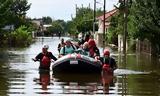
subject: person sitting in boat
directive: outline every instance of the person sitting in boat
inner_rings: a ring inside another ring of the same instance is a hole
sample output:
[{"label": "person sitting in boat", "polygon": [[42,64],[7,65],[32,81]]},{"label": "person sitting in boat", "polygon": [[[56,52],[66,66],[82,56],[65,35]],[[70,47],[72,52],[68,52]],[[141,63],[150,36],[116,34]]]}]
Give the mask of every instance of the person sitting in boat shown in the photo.
[{"label": "person sitting in boat", "polygon": [[87,56],[89,56],[89,53],[88,42],[86,42],[81,46],[83,47],[80,47],[77,51],[77,53]]},{"label": "person sitting in boat", "polygon": [[36,61],[40,61],[40,64],[39,69],[45,69],[49,70],[50,68],[51,60],[52,58],[55,62],[57,59],[51,52],[48,52],[49,46],[48,45],[44,45],[42,49],[42,52],[40,53],[34,58],[32,60]]},{"label": "person sitting in boat", "polygon": [[75,51],[76,50],[77,50],[75,46],[74,46],[69,39],[68,41],[67,39],[66,44],[65,46],[61,48],[60,52],[60,56],[58,57],[61,57],[65,55],[74,53]]},{"label": "person sitting in boat", "polygon": [[105,49],[103,53],[103,57],[99,57],[101,58],[99,59],[102,63],[103,64],[103,68],[102,69],[104,70],[113,72],[116,68],[117,70],[117,65],[115,59],[111,57],[110,58],[110,53],[108,49]]},{"label": "person sitting in boat", "polygon": [[90,35],[88,34],[86,34],[84,38],[81,39],[78,43],[79,46],[83,45],[86,41],[87,43],[90,38]]},{"label": "person sitting in boat", "polygon": [[65,46],[64,38],[62,38],[60,43],[58,45],[58,52],[60,53],[61,48]]},{"label": "person sitting in boat", "polygon": [[98,49],[94,40],[95,39],[89,39],[88,44],[89,52],[89,56],[93,58],[98,59],[100,55],[99,49]]}]

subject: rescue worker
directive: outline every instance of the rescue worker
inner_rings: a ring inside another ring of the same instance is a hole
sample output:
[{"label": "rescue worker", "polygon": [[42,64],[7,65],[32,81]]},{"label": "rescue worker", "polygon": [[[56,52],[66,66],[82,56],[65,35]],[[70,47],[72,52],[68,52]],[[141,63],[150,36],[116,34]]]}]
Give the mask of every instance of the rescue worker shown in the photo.
[{"label": "rescue worker", "polygon": [[35,58],[31,59],[34,61],[40,61],[39,69],[45,69],[49,70],[50,68],[51,60],[52,58],[55,62],[57,59],[51,52],[48,52],[49,46],[48,45],[44,45],[42,49],[42,52],[38,54]]},{"label": "rescue worker", "polygon": [[98,49],[94,40],[95,39],[89,39],[88,43],[89,53],[90,57],[97,59],[99,58],[100,54],[99,49]]},{"label": "rescue worker", "polygon": [[117,65],[115,59],[114,60],[111,56],[110,58],[110,53],[108,49],[105,49],[103,52],[103,57],[100,58],[101,63],[102,61],[103,66],[102,70],[103,68],[104,70],[113,72],[116,68],[117,70]]}]

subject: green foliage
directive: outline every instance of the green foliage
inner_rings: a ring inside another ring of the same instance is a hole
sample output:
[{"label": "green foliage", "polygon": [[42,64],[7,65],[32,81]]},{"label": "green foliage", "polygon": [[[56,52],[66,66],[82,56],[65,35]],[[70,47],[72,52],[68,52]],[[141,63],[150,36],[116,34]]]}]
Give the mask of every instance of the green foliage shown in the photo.
[{"label": "green foliage", "polygon": [[153,53],[155,55],[160,52],[160,37],[159,39],[160,35],[160,4],[158,0],[136,0],[133,2],[133,6],[131,10],[134,17],[135,18],[133,24],[137,26],[135,26],[136,28],[134,29],[138,29],[134,32],[133,36],[136,38],[138,38],[142,40],[144,39],[148,39],[152,44],[152,48],[154,48]]},{"label": "green foliage", "polygon": [[10,7],[12,4],[12,0],[0,0],[0,29],[4,27],[7,22],[8,24],[8,20],[10,16],[9,17],[10,13]]},{"label": "green foliage", "polygon": [[114,36],[112,35],[119,33],[123,34],[123,27],[124,21],[123,16],[124,12],[127,12],[128,14],[128,18],[127,22],[128,28],[127,27],[128,31],[127,29],[128,34],[127,34],[128,39],[135,39],[137,38],[141,40],[147,39],[151,42],[153,50],[153,55],[155,55],[158,53],[160,53],[160,33],[160,2],[157,0],[129,0],[128,5],[127,7],[130,9],[125,9],[124,2],[122,1],[118,9],[119,9],[119,16],[116,16],[111,19],[111,26],[107,35],[108,35],[111,42],[113,37],[114,39]]},{"label": "green foliage", "polygon": [[32,4],[28,4],[27,0],[0,0],[0,19],[1,17],[0,22],[0,28],[2,28],[6,25],[15,25],[15,27],[19,27],[20,25],[24,25],[26,21],[25,19],[26,11],[28,11],[30,9],[30,5]]},{"label": "green foliage", "polygon": [[51,24],[52,22],[52,18],[48,16],[46,17],[42,17],[42,20],[43,24]]},{"label": "green foliage", "polygon": [[16,46],[25,46],[29,45],[32,41],[32,37],[30,32],[29,32],[27,27],[25,26],[20,26],[19,28],[14,31],[9,35],[12,37],[10,37],[12,41],[12,44]]},{"label": "green foliage", "polygon": [[22,17],[26,15],[26,10],[27,12],[30,8],[31,4],[30,3],[29,5],[27,0],[13,0],[13,2],[11,8],[12,13],[21,18]]},{"label": "green foliage", "polygon": [[66,25],[68,25],[66,27],[66,31],[70,34],[71,34],[75,35],[77,31],[75,24],[75,22],[73,21],[68,21]]},{"label": "green foliage", "polygon": [[136,0],[136,2],[134,2],[134,9],[133,14],[134,12],[134,17],[136,18],[134,24],[135,22],[138,28],[137,32],[135,34],[137,35],[134,35],[138,38],[144,39],[146,38],[150,40],[151,42],[152,40],[152,39],[156,38],[154,37],[160,35],[160,22],[159,24],[160,16],[159,18],[160,12],[160,2],[159,4],[157,0],[151,0],[153,1],[147,0],[142,0],[140,1]]},{"label": "green foliage", "polygon": [[112,44],[118,45],[118,34],[123,34],[123,15],[120,13],[116,15],[111,18],[109,30],[107,33],[107,36],[106,36],[109,43],[114,43]]},{"label": "green foliage", "polygon": [[64,31],[64,27],[63,27],[61,22],[57,21],[53,21],[52,24],[52,26],[48,28],[49,33],[56,34],[58,35],[59,32],[63,33],[62,32]]},{"label": "green foliage", "polygon": [[22,25],[25,25],[27,22],[25,17],[26,13],[30,8],[31,4],[28,4],[28,0],[13,0],[12,4],[10,10],[11,8],[11,13],[10,17],[11,15],[10,19],[10,23],[14,24],[16,28],[17,28]]},{"label": "green foliage", "polygon": [[77,21],[77,30],[80,32],[84,32],[91,31],[93,28],[93,10],[89,8],[79,8],[77,12],[77,17],[76,15],[75,21]]},{"label": "green foliage", "polygon": [[[69,23],[69,28],[67,28],[68,32],[72,34],[76,34],[80,32],[84,32],[82,33],[88,32],[93,30],[93,9],[89,8],[91,7],[85,7],[87,8],[83,7],[81,8],[77,8],[76,16],[77,17],[73,18],[72,23]],[[96,14],[96,16],[98,16],[102,14],[102,11],[99,9],[97,9]],[[98,26],[96,23],[96,30],[98,30]]]}]

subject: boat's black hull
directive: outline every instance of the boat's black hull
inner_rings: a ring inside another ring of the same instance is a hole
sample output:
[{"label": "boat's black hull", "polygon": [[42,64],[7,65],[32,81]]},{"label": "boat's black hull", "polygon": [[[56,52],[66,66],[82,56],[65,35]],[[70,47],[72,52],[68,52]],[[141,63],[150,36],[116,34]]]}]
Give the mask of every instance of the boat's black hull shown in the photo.
[{"label": "boat's black hull", "polygon": [[69,55],[63,58],[64,57],[60,58],[61,60],[55,62],[53,66],[52,67],[53,73],[101,73],[102,67],[100,62],[92,59],[92,58],[80,55],[77,56],[75,53],[75,55],[69,56]]}]

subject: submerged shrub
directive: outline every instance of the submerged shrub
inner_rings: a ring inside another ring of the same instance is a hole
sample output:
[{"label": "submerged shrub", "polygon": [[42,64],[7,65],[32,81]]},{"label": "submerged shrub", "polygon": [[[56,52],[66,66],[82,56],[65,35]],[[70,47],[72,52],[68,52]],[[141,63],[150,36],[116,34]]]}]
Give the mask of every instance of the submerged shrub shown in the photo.
[{"label": "submerged shrub", "polygon": [[17,46],[25,46],[29,45],[32,41],[32,36],[30,31],[29,33],[29,29],[25,26],[20,26],[20,27],[16,29],[16,30],[11,33],[11,39],[12,45]]}]

